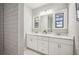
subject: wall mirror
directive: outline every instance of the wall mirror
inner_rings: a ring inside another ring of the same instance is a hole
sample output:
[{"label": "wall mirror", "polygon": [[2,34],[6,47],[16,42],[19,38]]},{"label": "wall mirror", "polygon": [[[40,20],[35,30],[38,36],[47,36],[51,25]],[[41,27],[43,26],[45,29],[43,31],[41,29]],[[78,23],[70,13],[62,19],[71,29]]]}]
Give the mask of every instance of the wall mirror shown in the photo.
[{"label": "wall mirror", "polygon": [[53,15],[51,14],[47,15],[43,15],[38,17],[35,17],[33,20],[33,26],[34,24],[33,29],[34,32],[38,32],[45,33],[52,32],[52,28],[53,20]]},{"label": "wall mirror", "polygon": [[52,27],[53,19],[53,15],[51,14],[46,15],[40,16],[40,28],[42,33],[47,33],[52,32]]},{"label": "wall mirror", "polygon": [[48,15],[42,15],[44,16],[40,16],[40,29],[42,33],[47,32],[48,20]]},{"label": "wall mirror", "polygon": [[54,15],[54,20],[53,24],[54,22],[53,32],[57,34],[67,34],[68,32],[68,19],[67,15],[68,17],[67,10],[68,9],[64,9],[57,11]]}]

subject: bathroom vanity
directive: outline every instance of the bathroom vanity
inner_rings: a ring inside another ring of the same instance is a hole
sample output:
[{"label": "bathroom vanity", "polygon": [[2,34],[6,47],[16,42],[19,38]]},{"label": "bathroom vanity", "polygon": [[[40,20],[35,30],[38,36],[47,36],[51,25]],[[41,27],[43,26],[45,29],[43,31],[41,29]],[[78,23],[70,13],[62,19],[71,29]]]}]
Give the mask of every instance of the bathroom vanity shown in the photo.
[{"label": "bathroom vanity", "polygon": [[[68,14],[67,7],[66,9],[56,10],[54,10],[54,13],[52,9],[43,11],[39,12],[41,13],[36,13],[39,15],[33,16],[32,28],[32,32],[34,33],[28,33],[27,36],[27,47],[38,52],[49,55],[72,55],[73,53],[73,38],[66,35],[68,35],[68,19],[67,15],[68,17],[67,12]],[[51,13],[47,13],[50,12],[51,11]],[[53,35],[54,34],[56,35]]]},{"label": "bathroom vanity", "polygon": [[72,37],[64,36],[59,35],[61,36],[48,34],[43,34],[29,33],[31,34],[27,34],[27,47],[31,49],[44,54],[53,55],[72,55],[73,53],[73,38]]}]

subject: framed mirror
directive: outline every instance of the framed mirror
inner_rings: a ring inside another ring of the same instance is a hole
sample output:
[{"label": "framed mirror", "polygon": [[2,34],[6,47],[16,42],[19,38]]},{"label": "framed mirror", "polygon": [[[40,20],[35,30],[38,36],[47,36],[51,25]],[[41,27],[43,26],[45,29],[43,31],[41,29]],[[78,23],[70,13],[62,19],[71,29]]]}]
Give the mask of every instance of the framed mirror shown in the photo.
[{"label": "framed mirror", "polygon": [[42,15],[44,16],[40,16],[40,31],[43,33],[47,33],[48,26],[47,28],[48,24],[48,15]]}]

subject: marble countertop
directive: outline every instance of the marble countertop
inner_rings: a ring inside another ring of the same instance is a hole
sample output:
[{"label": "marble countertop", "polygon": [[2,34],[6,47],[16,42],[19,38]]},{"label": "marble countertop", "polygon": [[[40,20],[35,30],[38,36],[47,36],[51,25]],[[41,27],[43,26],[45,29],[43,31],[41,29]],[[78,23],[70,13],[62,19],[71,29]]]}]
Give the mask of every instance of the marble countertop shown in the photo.
[{"label": "marble countertop", "polygon": [[35,33],[29,33],[27,34],[34,35],[43,36],[56,38],[66,39],[70,39],[73,40],[73,37],[64,35],[59,35],[47,34]]}]

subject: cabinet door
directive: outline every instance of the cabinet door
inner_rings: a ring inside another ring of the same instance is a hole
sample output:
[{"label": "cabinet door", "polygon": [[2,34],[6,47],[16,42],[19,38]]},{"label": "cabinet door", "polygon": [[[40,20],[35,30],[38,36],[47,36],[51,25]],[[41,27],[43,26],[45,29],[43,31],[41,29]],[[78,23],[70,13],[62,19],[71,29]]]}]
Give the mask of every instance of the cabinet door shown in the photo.
[{"label": "cabinet door", "polygon": [[59,44],[56,42],[49,42],[49,54],[52,55],[59,55],[59,49],[60,51],[59,47]]},{"label": "cabinet door", "polygon": [[60,49],[59,54],[62,55],[72,55],[73,53],[73,46],[65,44],[60,44]]},{"label": "cabinet door", "polygon": [[32,48],[33,48],[33,40],[31,36],[29,34],[27,37],[27,47]]},{"label": "cabinet door", "polygon": [[34,50],[37,50],[37,36],[36,36],[32,37],[33,42],[32,40],[33,45],[32,43],[32,45]]},{"label": "cabinet door", "polygon": [[27,37],[27,47],[31,48],[32,49],[37,50],[37,40],[36,36],[32,36],[30,35],[28,36]]}]

